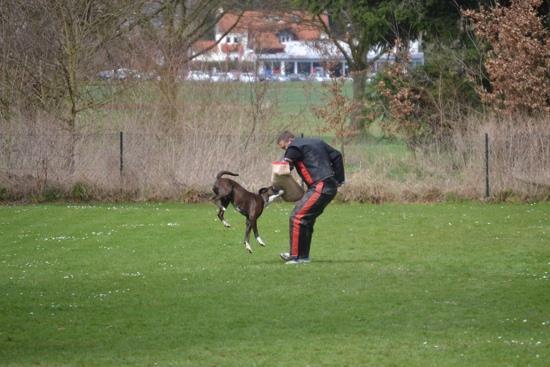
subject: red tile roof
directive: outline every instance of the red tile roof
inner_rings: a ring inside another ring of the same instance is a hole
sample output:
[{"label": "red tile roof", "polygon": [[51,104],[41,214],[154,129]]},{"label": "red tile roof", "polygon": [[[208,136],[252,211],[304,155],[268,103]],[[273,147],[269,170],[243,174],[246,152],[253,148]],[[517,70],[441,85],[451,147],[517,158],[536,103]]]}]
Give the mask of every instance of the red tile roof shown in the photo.
[{"label": "red tile roof", "polygon": [[[232,31],[234,33],[272,33],[276,35],[277,33],[286,30],[290,30],[296,36],[297,40],[318,40],[321,36],[321,25],[318,19],[309,13],[296,11],[296,12],[281,13],[275,12],[249,11],[245,11],[235,27]],[[232,27],[239,20],[238,15],[231,13],[227,13],[222,17],[218,23],[218,31],[224,33]],[[322,15],[323,23],[328,24],[328,16]]]},{"label": "red tile roof", "polygon": [[279,40],[276,34],[271,32],[260,32],[254,34],[252,39],[249,39],[249,48],[253,49],[258,52],[267,52],[271,53],[276,52],[284,52],[284,46]]},{"label": "red tile roof", "polygon": [[208,51],[216,51],[215,47],[211,48],[215,44],[215,40],[199,40],[193,44],[192,49],[195,53],[201,52],[207,49],[212,48]]},{"label": "red tile roof", "polygon": [[243,53],[243,45],[239,44],[231,44],[223,43],[222,42],[221,47],[222,52],[226,53],[230,53],[235,52]]},{"label": "red tile roof", "polygon": [[[231,13],[226,13],[220,20],[217,25],[217,31],[223,33],[235,26],[230,33],[246,33],[248,37],[248,48],[253,49],[258,52],[269,53],[284,52],[285,46],[280,42],[278,34],[284,31],[290,32],[294,35],[296,40],[306,41],[317,40],[321,38],[321,26],[318,19],[309,13],[303,12],[290,12],[286,13],[253,11],[245,11],[240,19],[237,14]],[[242,54],[244,50],[242,45],[238,44],[221,42],[219,46],[221,51],[225,53],[238,52]],[[207,41],[198,41],[193,46],[193,51],[200,52],[213,45],[215,41],[209,40]],[[328,16],[324,15],[322,17],[323,23],[328,24]]]}]

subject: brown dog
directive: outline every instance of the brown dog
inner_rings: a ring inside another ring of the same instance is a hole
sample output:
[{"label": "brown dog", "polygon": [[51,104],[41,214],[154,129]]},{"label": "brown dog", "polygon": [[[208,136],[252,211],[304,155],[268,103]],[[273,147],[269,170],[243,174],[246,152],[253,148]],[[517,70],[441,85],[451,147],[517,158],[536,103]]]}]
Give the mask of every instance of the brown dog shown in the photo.
[{"label": "brown dog", "polygon": [[218,217],[226,227],[230,227],[229,223],[224,219],[224,214],[229,204],[232,203],[236,210],[246,217],[246,227],[244,239],[245,250],[252,251],[249,241],[250,231],[253,230],[256,240],[262,246],[266,246],[260,237],[257,228],[257,220],[262,213],[264,208],[279,196],[283,195],[284,191],[271,187],[273,186],[261,188],[257,194],[248,191],[232,179],[221,177],[224,175],[238,176],[239,175],[228,171],[221,171],[216,176],[216,180],[212,189],[215,195],[212,199],[219,209],[218,213]]}]

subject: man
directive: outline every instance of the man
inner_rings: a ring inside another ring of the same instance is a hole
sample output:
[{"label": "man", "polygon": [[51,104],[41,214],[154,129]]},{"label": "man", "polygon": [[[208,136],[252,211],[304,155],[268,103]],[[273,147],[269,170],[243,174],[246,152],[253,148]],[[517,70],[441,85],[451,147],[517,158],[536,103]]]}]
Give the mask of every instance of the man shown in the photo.
[{"label": "man", "polygon": [[290,249],[288,253],[281,253],[280,257],[288,264],[296,264],[310,262],[309,253],[313,230],[316,219],[337,193],[337,187],[343,184],[345,179],[342,154],[320,139],[312,138],[296,138],[290,131],[285,131],[278,136],[277,141],[278,146],[285,151],[284,160],[288,162],[291,169],[295,168],[300,176],[307,186],[307,190],[301,200],[297,202],[289,220]]}]

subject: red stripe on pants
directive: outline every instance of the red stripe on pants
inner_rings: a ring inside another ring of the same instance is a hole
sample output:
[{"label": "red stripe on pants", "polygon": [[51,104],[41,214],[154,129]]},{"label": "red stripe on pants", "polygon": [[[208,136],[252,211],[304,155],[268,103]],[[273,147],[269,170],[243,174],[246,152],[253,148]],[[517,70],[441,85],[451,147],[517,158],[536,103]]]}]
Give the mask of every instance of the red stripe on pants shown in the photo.
[{"label": "red stripe on pants", "polygon": [[297,257],[299,254],[299,238],[300,226],[302,218],[306,215],[311,208],[317,201],[321,195],[324,186],[324,182],[322,181],[317,184],[312,195],[306,202],[302,208],[295,216],[293,220],[292,245],[291,256]]}]

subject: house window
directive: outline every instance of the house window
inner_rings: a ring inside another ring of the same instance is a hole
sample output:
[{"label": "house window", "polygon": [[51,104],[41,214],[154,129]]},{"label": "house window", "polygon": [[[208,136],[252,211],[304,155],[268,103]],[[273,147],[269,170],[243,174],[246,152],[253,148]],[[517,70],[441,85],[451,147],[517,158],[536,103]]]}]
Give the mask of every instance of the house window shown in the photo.
[{"label": "house window", "polygon": [[310,75],[311,71],[311,63],[309,62],[298,62],[297,68],[298,74],[309,75]]},{"label": "house window", "polygon": [[233,41],[234,39],[234,43],[239,43],[240,41],[239,37],[234,37]]},{"label": "house window", "polygon": [[282,31],[284,32],[280,32],[278,36],[281,43],[293,41],[295,38],[293,33],[289,31]]}]

